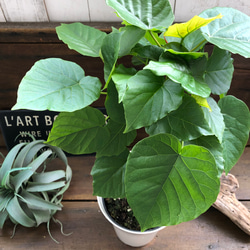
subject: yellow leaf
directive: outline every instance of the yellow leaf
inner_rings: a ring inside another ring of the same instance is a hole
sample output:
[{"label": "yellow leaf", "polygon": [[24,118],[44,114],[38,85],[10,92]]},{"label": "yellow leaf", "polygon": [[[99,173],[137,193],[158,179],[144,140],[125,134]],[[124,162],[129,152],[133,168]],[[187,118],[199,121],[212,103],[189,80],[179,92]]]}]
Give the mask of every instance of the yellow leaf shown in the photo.
[{"label": "yellow leaf", "polygon": [[208,105],[207,99],[196,95],[192,94],[192,96],[196,101],[196,103],[203,107],[204,107],[208,108],[211,113],[212,110],[209,104]]},{"label": "yellow leaf", "polygon": [[185,23],[175,24],[169,27],[167,31],[164,34],[164,36],[169,36],[183,38],[187,36],[189,34],[195,31],[204,26],[205,26],[211,22],[216,19],[221,19],[222,17],[222,15],[220,14],[216,16],[211,18],[204,18],[197,16],[195,16],[187,22]]}]

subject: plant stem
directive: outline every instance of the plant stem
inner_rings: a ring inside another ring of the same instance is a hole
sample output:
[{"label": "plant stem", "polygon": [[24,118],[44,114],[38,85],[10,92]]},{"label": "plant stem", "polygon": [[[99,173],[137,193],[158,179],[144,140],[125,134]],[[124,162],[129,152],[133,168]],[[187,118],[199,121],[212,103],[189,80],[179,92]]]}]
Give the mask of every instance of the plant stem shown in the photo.
[{"label": "plant stem", "polygon": [[156,43],[159,47],[163,47],[161,45],[157,40],[153,34],[151,30],[149,32],[151,36]]},{"label": "plant stem", "polygon": [[205,38],[202,42],[201,42],[196,46],[192,49],[189,51],[192,52],[194,51],[201,46],[206,40]]},{"label": "plant stem", "polygon": [[224,98],[226,95],[226,93],[221,94],[219,95],[220,99]]}]

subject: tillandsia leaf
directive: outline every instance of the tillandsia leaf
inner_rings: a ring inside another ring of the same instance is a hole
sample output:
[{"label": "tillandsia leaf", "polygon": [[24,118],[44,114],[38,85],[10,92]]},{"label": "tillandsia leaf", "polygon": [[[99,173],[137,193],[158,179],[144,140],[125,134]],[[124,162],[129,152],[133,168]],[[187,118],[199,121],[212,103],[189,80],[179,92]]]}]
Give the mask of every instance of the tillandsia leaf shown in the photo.
[{"label": "tillandsia leaf", "polygon": [[9,151],[9,152],[1,166],[0,171],[0,176],[1,186],[3,186],[3,180],[6,175],[7,174],[9,170],[11,170],[13,163],[20,149],[25,146],[25,143],[21,143],[14,147]]},{"label": "tillandsia leaf", "polygon": [[164,29],[170,25],[171,25],[174,20],[173,12],[170,4],[168,0],[152,0],[148,1],[142,0],[106,0],[107,5],[108,5],[114,9],[120,17],[128,23],[135,26],[139,27],[145,30],[160,30]]},{"label": "tillandsia leaf", "polygon": [[29,217],[24,211],[20,205],[19,200],[18,202],[17,196],[14,196],[12,200],[9,202],[7,207],[6,208],[7,211],[11,220],[13,220],[17,223],[23,225],[21,226],[30,227],[36,227],[36,221],[32,218]]},{"label": "tillandsia leaf", "polygon": [[58,182],[46,183],[41,183],[31,182],[29,183],[28,181],[26,189],[28,192],[41,192],[54,190],[59,188],[63,188],[61,187],[65,186],[65,182],[63,181],[56,181]]},{"label": "tillandsia leaf", "polygon": [[34,209],[30,209],[30,210],[36,221],[37,226],[38,226],[43,223],[47,223],[46,222],[50,221],[50,220],[53,215],[53,213],[49,210],[42,210]]},{"label": "tillandsia leaf", "polygon": [[223,15],[219,14],[218,15],[210,18],[204,18],[197,16],[195,16],[187,22],[185,23],[181,23],[172,25],[169,27],[168,28],[166,32],[164,32],[164,36],[171,36],[175,37],[184,38],[191,33],[199,29],[204,26],[205,26],[216,19],[221,19]]},{"label": "tillandsia leaf", "polygon": [[[172,59],[165,59],[162,61],[150,61],[148,65],[143,69],[148,69],[158,76],[167,76],[173,81],[181,84],[182,86],[188,93],[197,95],[206,98],[211,94],[211,90],[204,80],[205,67],[207,59],[205,55],[203,57],[193,60],[188,63],[184,61],[175,61]],[[204,72],[203,70],[204,67]]]},{"label": "tillandsia leaf", "polygon": [[216,199],[219,192],[220,182],[218,175],[218,170],[213,156],[208,150],[203,147],[192,145],[182,147],[178,139],[172,135],[168,134],[159,134],[142,140],[136,144],[129,155],[126,168],[125,179],[125,184],[126,196],[135,216],[140,224],[143,231],[150,228],[165,225],[173,225],[193,219],[206,211],[213,203]]},{"label": "tillandsia leaf", "polygon": [[56,27],[56,31],[59,38],[61,40],[66,44],[67,44],[70,49],[74,49],[75,50],[79,53],[86,56],[97,57],[99,57],[99,54],[102,43],[107,34],[106,33],[92,27],[85,25],[81,23],[73,23],[71,24],[61,24],[60,26]]},{"label": "tillandsia leaf", "polygon": [[0,229],[2,229],[6,220],[8,219],[8,214],[7,210],[3,210],[5,211],[1,211],[0,214]]},{"label": "tillandsia leaf", "polygon": [[80,66],[75,63],[56,58],[51,58],[38,61],[26,74],[19,85],[17,104],[11,109],[24,109],[41,110],[64,111],[70,112],[81,109],[89,105],[99,98],[102,84],[98,78],[89,76],[85,76],[85,72]]},{"label": "tillandsia leaf", "polygon": [[35,172],[41,165],[52,153],[52,151],[50,150],[48,150],[44,152],[35,159],[23,170],[14,176],[13,176],[11,181],[16,193],[18,193],[21,186],[24,182],[28,181],[28,180]]},{"label": "tillandsia leaf", "polygon": [[[48,223],[53,216],[57,211],[62,209],[61,201],[62,201],[63,194],[67,189],[69,187],[72,176],[72,170],[68,164],[66,156],[60,148],[45,144],[43,140],[40,140],[29,143],[25,143],[14,146],[4,160],[3,165],[8,167],[10,163],[10,169],[5,167],[2,171],[5,170],[5,175],[2,180],[3,183],[7,182],[9,189],[2,187],[0,189],[0,224],[1,229],[8,218],[16,225],[20,224],[26,227],[36,227],[44,222]],[[51,161],[55,158],[55,154],[63,162],[66,167],[66,171],[61,170],[57,170],[46,172],[46,162]],[[44,168],[38,172],[37,171],[40,166]],[[38,183],[34,183],[34,180],[42,181]],[[10,157],[10,156],[14,157],[14,161]],[[20,163],[16,163],[16,161],[20,161]]]},{"label": "tillandsia leaf", "polygon": [[114,155],[114,156],[118,155],[126,149],[126,147],[130,145],[134,140],[137,134],[136,130],[126,133],[124,133],[125,127],[125,122],[124,124],[118,123],[110,119],[106,127],[108,130],[110,135],[106,140],[105,144],[101,149],[97,151],[97,157],[104,156],[110,156]]},{"label": "tillandsia leaf", "polygon": [[[180,85],[175,83],[170,80],[167,80],[163,77],[154,75],[151,71],[147,70],[143,70],[138,72],[135,76],[131,77],[128,82],[128,87],[123,99],[124,111],[125,109],[126,127],[125,132],[127,132],[140,128],[144,126],[148,126],[157,121],[165,116],[170,112],[178,108],[182,102],[183,90]],[[151,115],[148,115],[150,111]]]},{"label": "tillandsia leaf", "polygon": [[97,158],[93,167],[91,171],[91,175],[93,176],[93,190],[94,188],[93,194],[98,196],[112,198],[121,198],[125,197],[124,181],[124,177],[125,173],[126,163],[129,151],[127,149],[119,155],[115,156],[105,156]]},{"label": "tillandsia leaf", "polygon": [[[29,206],[34,209],[35,208],[37,209],[42,208],[42,210],[60,210],[62,209],[62,205],[60,204],[58,205],[51,202],[45,200],[38,196],[31,193],[27,190],[22,190],[22,192],[20,194],[20,196],[23,198],[19,201],[26,203],[29,208]],[[38,192],[40,192],[39,190]]]},{"label": "tillandsia leaf", "polygon": [[45,141],[40,140],[36,140],[31,142],[26,144],[26,145],[18,154],[15,161],[14,162],[12,168],[25,168],[34,158],[37,154],[42,148],[46,147],[46,146],[43,142]]},{"label": "tillandsia leaf", "polygon": [[220,95],[225,93],[229,90],[233,76],[234,68],[233,64],[233,60],[231,57],[231,53],[214,46],[214,48],[213,52],[211,56],[208,60],[206,71],[205,80],[209,87],[210,87],[213,94]]},{"label": "tillandsia leaf", "polygon": [[187,141],[195,139],[203,135],[214,135],[206,120],[203,112],[201,108],[191,96],[184,95],[182,103],[178,109],[170,113],[165,117],[157,122],[146,128],[146,132],[150,135],[155,135],[161,133],[169,133],[174,135],[183,141]]},{"label": "tillandsia leaf", "polygon": [[223,18],[214,21],[206,26],[201,28],[201,31],[206,40],[222,49],[227,50],[233,53],[237,53],[247,58],[250,58],[250,17],[247,15],[237,10],[232,8],[220,7],[216,7],[211,9],[206,10],[199,15],[204,18],[209,18],[218,14],[222,14]]},{"label": "tillandsia leaf", "polygon": [[69,153],[76,154],[83,154],[94,153],[104,145],[106,139],[109,135],[108,131],[105,127],[105,118],[102,112],[92,107],[87,107],[85,108],[71,113],[67,112],[60,113],[53,125],[53,127],[47,141],[48,144],[59,147]]},{"label": "tillandsia leaf", "polygon": [[35,182],[44,183],[48,183],[59,180],[63,178],[65,178],[65,171],[61,170],[57,170],[53,171],[39,173],[35,173],[32,177],[32,180]]},{"label": "tillandsia leaf", "polygon": [[223,136],[222,142],[223,150],[223,157],[225,161],[224,168],[226,173],[228,173],[234,165],[235,165],[242,154],[248,141],[250,128],[250,113],[248,108],[245,103],[238,99],[232,96],[226,96],[220,100],[218,104],[224,117],[225,126],[225,130]]}]

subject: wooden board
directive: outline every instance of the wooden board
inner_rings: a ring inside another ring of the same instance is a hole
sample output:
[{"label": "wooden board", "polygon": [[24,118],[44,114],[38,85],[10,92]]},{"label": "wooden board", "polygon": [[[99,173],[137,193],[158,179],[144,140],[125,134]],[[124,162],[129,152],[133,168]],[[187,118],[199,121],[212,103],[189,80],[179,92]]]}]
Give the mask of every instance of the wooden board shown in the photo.
[{"label": "wooden board", "polygon": [[5,17],[8,22],[44,22],[49,21],[47,14],[45,5],[43,0],[0,0],[0,4],[2,8]]}]

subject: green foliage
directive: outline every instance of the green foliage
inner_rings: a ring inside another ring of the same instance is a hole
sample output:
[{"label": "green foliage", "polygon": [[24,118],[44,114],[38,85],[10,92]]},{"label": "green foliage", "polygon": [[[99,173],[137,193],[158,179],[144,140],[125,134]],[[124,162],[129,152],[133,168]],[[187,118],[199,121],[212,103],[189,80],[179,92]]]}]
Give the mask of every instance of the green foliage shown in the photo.
[{"label": "green foliage", "polygon": [[[56,29],[60,39],[73,49],[84,55],[95,57],[99,55],[104,65],[104,79],[99,80],[95,77],[87,76],[79,66],[73,63],[53,58],[40,61],[35,64],[22,80],[18,92],[18,99],[14,109],[26,108],[38,110],[48,109],[60,111],[47,142],[74,154],[96,153],[96,161],[92,170],[94,194],[105,197],[127,197],[128,201],[141,225],[143,230],[151,227],[177,224],[195,218],[208,209],[216,199],[219,188],[219,177],[224,170],[227,174],[240,157],[248,140],[250,125],[250,115],[248,107],[241,101],[234,97],[225,95],[230,88],[234,69],[231,53],[238,53],[247,58],[250,54],[250,22],[248,16],[231,8],[215,8],[207,10],[185,23],[172,25],[174,18],[169,0],[106,0],[107,4],[114,9],[125,25],[119,29],[113,28],[111,33],[107,34],[79,23],[71,24],[63,24]],[[105,95],[106,116],[90,106],[101,94]],[[145,129],[149,137],[138,141],[134,141],[137,129]],[[132,57],[130,66],[121,65],[120,57]],[[204,45],[209,42],[214,44],[213,54],[209,54]],[[131,152],[126,148],[133,144]],[[103,88],[100,82],[104,82]]]},{"label": "green foliage", "polygon": [[[5,221],[9,218],[15,225],[19,224],[26,227],[37,227],[42,223],[47,223],[48,231],[52,239],[54,240],[50,233],[49,224],[51,219],[55,220],[53,217],[56,212],[62,209],[62,202],[63,194],[69,187],[72,175],[71,169],[67,162],[67,158],[61,149],[44,143],[45,142],[40,140],[29,143],[21,143],[12,148],[1,165],[0,172],[0,228],[3,228]],[[65,166],[65,170],[56,170],[50,171],[51,161],[57,157],[62,161]]]}]

